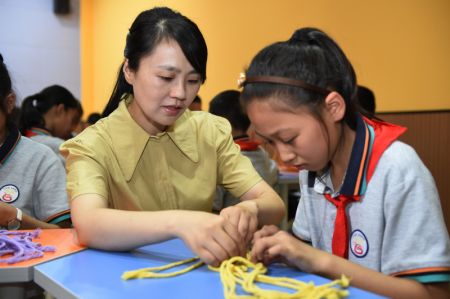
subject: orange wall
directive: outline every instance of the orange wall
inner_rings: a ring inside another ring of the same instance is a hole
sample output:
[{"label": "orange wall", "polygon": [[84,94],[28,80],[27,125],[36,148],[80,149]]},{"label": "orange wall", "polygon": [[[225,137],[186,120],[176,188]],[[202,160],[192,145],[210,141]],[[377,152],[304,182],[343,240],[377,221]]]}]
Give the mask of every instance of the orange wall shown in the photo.
[{"label": "orange wall", "polygon": [[236,81],[240,72],[248,65],[252,57],[264,46],[275,41],[287,39],[297,27],[310,26],[321,28],[337,40],[355,67],[360,83],[373,89],[376,95],[378,111],[400,111],[450,109],[449,79],[450,73],[450,0],[382,0],[376,1],[336,0],[228,0],[224,1],[198,0],[171,0],[161,1],[135,0],[131,1],[115,0],[81,0],[82,101],[87,114],[93,111],[101,111],[106,103],[115,82],[118,68],[122,60],[127,30],[138,13],[155,5],[164,5],[180,11],[198,24],[206,39],[209,51],[207,81],[200,91],[200,95],[204,101],[203,108],[207,110],[207,102],[222,89],[236,88]]}]

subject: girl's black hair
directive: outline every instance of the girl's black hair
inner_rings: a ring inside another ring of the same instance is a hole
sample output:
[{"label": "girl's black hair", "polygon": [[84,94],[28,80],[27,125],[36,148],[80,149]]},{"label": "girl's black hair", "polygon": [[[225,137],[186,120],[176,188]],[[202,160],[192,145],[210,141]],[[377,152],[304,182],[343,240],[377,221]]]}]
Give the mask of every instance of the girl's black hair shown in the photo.
[{"label": "girl's black hair", "polygon": [[25,131],[33,127],[45,128],[44,114],[56,105],[63,104],[65,109],[75,109],[79,110],[81,105],[80,104],[70,91],[63,87],[58,85],[53,85],[43,89],[42,91],[36,94],[29,96],[23,100],[21,107],[21,113],[19,121],[19,126],[22,133],[25,134]]},{"label": "girl's black hair", "polygon": [[[158,7],[141,12],[134,21],[127,36],[124,56],[128,61],[129,67],[134,71],[138,70],[140,61],[143,57],[149,55],[162,40],[173,40],[177,42],[187,59],[193,67],[200,75],[203,83],[206,79],[207,45],[197,25],[185,16],[166,7]],[[103,112],[103,116],[107,116],[117,108],[124,93],[133,94],[133,88],[125,79],[123,72],[123,62],[118,70],[118,77],[112,94]]]},{"label": "girl's black hair", "polygon": [[12,92],[12,84],[10,76],[7,68],[4,62],[3,61],[3,57],[0,53],[0,111],[6,116],[7,126],[10,118],[7,113],[6,100],[7,96]]},{"label": "girl's black hair", "polygon": [[[309,84],[323,89],[336,91],[344,98],[346,105],[346,110],[343,121],[352,129],[356,129],[356,76],[353,68],[343,51],[327,34],[316,28],[304,28],[296,31],[288,41],[274,43],[261,50],[253,59],[246,73],[246,77],[267,76],[274,76],[301,80]],[[244,105],[257,98],[263,100],[275,96],[289,106],[293,108],[306,105],[317,118],[321,120],[319,107],[323,104],[326,95],[312,90],[290,85],[275,83],[265,83],[260,82],[245,84],[240,98]]]}]

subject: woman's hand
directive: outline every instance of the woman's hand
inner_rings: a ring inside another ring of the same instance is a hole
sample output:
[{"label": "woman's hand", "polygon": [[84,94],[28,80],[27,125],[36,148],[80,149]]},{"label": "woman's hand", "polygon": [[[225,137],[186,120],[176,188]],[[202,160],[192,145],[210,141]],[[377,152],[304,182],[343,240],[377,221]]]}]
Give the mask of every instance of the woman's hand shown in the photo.
[{"label": "woman's hand", "polygon": [[[239,234],[239,238],[247,246],[253,238],[253,235],[257,229],[258,223],[258,210],[256,202],[253,200],[248,200],[240,203],[236,205],[228,207],[224,209],[220,212],[220,215],[236,227]],[[245,252],[239,255],[245,255]]]},{"label": "woman's hand", "polygon": [[243,255],[246,249],[244,241],[241,237],[236,226],[225,217],[219,216],[214,214],[203,212],[190,212],[187,221],[181,220],[179,230],[179,237],[183,239],[187,246],[193,251],[206,263],[213,266],[219,266],[222,261],[234,256]]}]

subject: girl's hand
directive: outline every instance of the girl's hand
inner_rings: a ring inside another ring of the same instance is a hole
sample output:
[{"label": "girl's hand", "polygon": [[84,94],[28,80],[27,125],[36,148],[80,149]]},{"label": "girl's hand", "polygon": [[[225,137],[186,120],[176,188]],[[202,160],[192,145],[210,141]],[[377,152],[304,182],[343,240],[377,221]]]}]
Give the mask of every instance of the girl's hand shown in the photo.
[{"label": "girl's hand", "polygon": [[315,263],[322,252],[304,243],[285,231],[282,231],[272,225],[270,226],[265,226],[254,235],[254,242],[251,254],[251,259],[255,262],[262,262],[265,264],[269,264],[273,262],[282,262],[290,266],[296,267],[306,272],[314,272],[317,265]]},{"label": "girl's hand", "polygon": [[190,213],[189,220],[179,223],[179,235],[190,249],[194,252],[206,263],[213,266],[219,266],[221,262],[233,256],[240,255],[245,251],[245,245],[238,232],[237,227],[225,218],[214,214],[203,212],[193,212],[194,214]]},{"label": "girl's hand", "polygon": [[254,233],[253,239],[253,243],[257,242],[256,241],[265,237],[271,236],[275,234],[281,230],[276,226],[274,225],[265,225],[263,228]]},{"label": "girl's hand", "polygon": [[8,225],[8,221],[15,219],[17,212],[16,208],[12,205],[2,202],[0,202],[0,227],[7,227]]},{"label": "girl's hand", "polygon": [[246,253],[246,248],[252,239],[253,235],[257,229],[258,223],[258,211],[257,206],[255,201],[251,200],[247,200],[240,203],[236,205],[228,207],[224,209],[220,212],[220,216],[221,216],[228,221],[237,228],[238,236],[235,237],[245,244],[244,251],[238,255],[244,256]]}]

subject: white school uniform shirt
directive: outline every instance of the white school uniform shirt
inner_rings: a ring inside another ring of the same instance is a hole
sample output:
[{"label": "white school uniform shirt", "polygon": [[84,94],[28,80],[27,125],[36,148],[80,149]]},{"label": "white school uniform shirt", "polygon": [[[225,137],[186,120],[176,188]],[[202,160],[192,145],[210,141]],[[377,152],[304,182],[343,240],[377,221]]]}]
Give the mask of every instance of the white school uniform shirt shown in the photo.
[{"label": "white school uniform shirt", "polygon": [[[442,212],[438,193],[433,178],[414,150],[409,146],[399,141],[394,141],[384,152],[379,160],[372,177],[359,201],[350,203],[347,207],[347,215],[349,223],[349,260],[353,262],[388,275],[405,276],[423,282],[435,282],[450,281],[450,243]],[[329,173],[325,173],[320,179],[306,170],[299,173],[301,196],[293,226],[293,233],[303,240],[311,243],[314,247],[331,253],[332,240],[337,208],[322,195],[327,192],[334,195],[340,190],[334,190]],[[343,186],[357,176],[352,169],[347,169]],[[352,156],[350,164],[359,160],[362,156]],[[362,142],[357,130],[355,144]]]},{"label": "white school uniform shirt", "polygon": [[4,146],[11,145],[11,140],[6,140],[2,147],[3,148],[0,166],[0,201],[13,205],[32,217],[42,221],[55,224],[62,221],[70,218],[69,205],[66,190],[66,176],[65,171],[58,157],[51,149],[44,145],[19,135],[17,131],[15,142],[13,140],[14,145],[6,152]]}]

